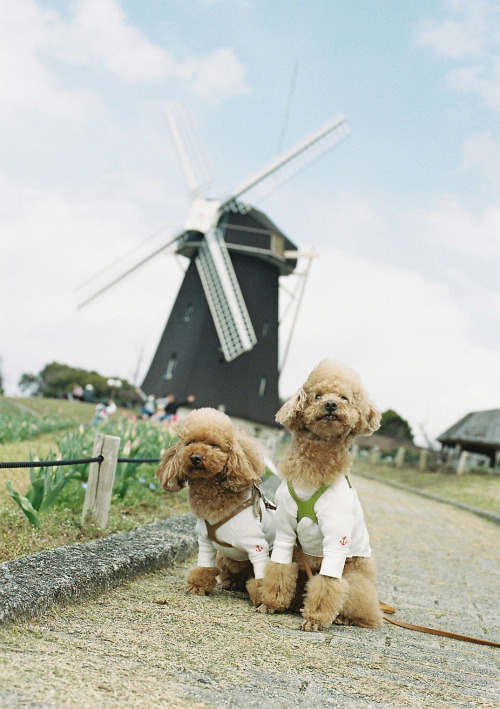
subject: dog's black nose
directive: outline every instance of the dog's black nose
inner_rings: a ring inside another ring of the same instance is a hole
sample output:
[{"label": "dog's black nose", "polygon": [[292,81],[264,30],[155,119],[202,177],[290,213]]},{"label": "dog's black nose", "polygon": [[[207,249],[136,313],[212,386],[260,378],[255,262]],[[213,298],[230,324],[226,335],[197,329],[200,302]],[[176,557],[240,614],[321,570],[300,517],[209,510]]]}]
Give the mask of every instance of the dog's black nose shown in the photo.
[{"label": "dog's black nose", "polygon": [[325,410],[329,413],[331,413],[337,410],[338,406],[336,402],[332,400],[328,400],[324,405]]},{"label": "dog's black nose", "polygon": [[193,466],[198,467],[201,463],[204,457],[200,454],[192,454],[190,457],[191,462]]}]

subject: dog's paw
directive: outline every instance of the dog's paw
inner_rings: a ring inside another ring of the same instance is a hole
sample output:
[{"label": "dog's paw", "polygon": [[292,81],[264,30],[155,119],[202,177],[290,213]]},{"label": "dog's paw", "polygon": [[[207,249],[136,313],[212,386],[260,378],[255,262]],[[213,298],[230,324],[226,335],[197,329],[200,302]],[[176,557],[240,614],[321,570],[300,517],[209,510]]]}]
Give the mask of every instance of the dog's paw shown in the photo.
[{"label": "dog's paw", "polygon": [[347,617],[340,614],[334,619],[333,623],[337,625],[341,625],[348,626],[354,625],[354,621],[351,619]]},{"label": "dog's paw", "polygon": [[223,580],[220,585],[223,590],[234,592],[244,592],[246,589],[246,579],[241,579],[234,577]]},{"label": "dog's paw", "polygon": [[205,596],[210,594],[210,590],[206,588],[192,584],[188,584],[186,589],[188,594],[195,595]]},{"label": "dog's paw", "polygon": [[262,603],[262,579],[257,579],[253,578],[248,580],[246,584],[246,589],[249,595],[250,599],[254,606],[259,607]]},{"label": "dog's paw", "polygon": [[187,592],[192,595],[200,595],[202,596],[210,594],[210,592],[214,590],[216,585],[217,569],[213,567],[194,567],[189,572],[186,581]]},{"label": "dog's paw", "polygon": [[275,609],[269,606],[264,603],[261,603],[256,609],[256,611],[265,614],[273,614],[275,613]]},{"label": "dog's paw", "polygon": [[323,630],[323,626],[316,621],[312,620],[304,619],[300,625],[300,629],[307,632],[317,632]]}]

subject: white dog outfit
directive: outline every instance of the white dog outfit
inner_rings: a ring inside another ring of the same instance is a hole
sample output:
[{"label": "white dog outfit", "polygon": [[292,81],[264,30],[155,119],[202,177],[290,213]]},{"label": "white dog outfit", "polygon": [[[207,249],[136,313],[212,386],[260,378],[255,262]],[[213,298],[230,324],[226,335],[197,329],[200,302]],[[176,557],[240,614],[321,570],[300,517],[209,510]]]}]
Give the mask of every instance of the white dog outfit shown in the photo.
[{"label": "white dog outfit", "polygon": [[297,538],[303,550],[307,554],[323,558],[320,574],[341,579],[346,558],[356,556],[369,557],[371,553],[368,534],[361,506],[356,491],[351,486],[347,477],[342,477],[333,484],[319,489],[300,487],[283,481],[277,491],[275,501],[277,506],[276,519],[276,534],[271,560],[278,563],[291,563],[294,546]]},{"label": "white dog outfit", "polygon": [[269,559],[269,553],[273,546],[275,531],[275,511],[261,495],[256,501],[253,494],[238,513],[222,523],[212,525],[202,518],[197,520],[196,528],[199,543],[198,566],[205,567],[215,567],[216,552],[220,551],[226,556],[237,561],[250,560],[253,566],[255,579],[263,578],[266,564]]}]

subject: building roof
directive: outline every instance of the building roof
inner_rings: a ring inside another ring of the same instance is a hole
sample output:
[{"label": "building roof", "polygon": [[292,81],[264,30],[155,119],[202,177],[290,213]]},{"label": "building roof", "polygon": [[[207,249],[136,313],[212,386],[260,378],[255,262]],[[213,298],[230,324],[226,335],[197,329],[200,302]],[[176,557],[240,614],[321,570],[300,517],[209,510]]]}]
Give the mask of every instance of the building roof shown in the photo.
[{"label": "building roof", "polygon": [[500,409],[489,410],[469,413],[439,436],[437,440],[441,443],[447,445],[453,445],[457,443],[478,444],[490,446],[500,447]]}]

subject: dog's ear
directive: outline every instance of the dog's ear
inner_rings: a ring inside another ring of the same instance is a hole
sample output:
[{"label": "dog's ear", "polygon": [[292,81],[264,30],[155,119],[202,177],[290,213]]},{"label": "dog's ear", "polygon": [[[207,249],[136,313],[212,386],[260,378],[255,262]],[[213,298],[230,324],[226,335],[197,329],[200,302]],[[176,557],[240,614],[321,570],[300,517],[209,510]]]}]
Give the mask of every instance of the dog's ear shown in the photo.
[{"label": "dog's ear", "polygon": [[302,386],[280,409],[277,413],[275,418],[277,422],[291,429],[300,425],[301,415],[305,407],[307,400],[307,394]]},{"label": "dog's ear", "polygon": [[187,481],[186,476],[181,472],[180,449],[182,444],[180,441],[168,449],[163,455],[160,463],[156,471],[156,475],[161,485],[166,491],[173,492],[178,491],[184,487]]},{"label": "dog's ear", "polygon": [[369,435],[379,429],[381,421],[381,413],[372,402],[368,401],[360,412],[360,419],[356,428],[356,435]]},{"label": "dog's ear", "polygon": [[257,484],[265,470],[264,462],[255,443],[249,438],[241,433],[237,432],[232,443],[227,462],[227,477],[224,483],[224,486],[236,492],[245,488],[253,484]]}]

